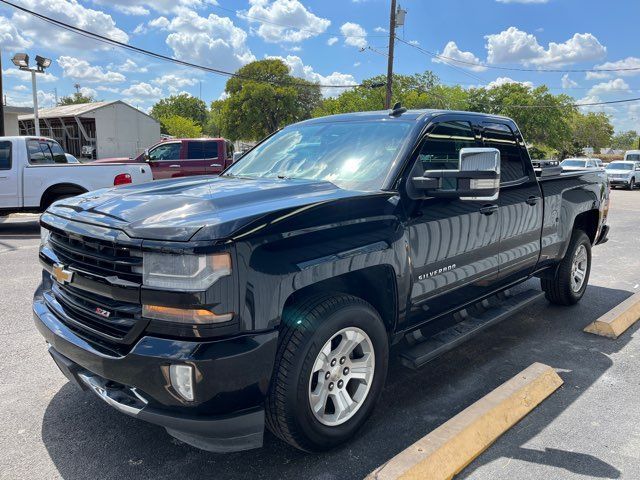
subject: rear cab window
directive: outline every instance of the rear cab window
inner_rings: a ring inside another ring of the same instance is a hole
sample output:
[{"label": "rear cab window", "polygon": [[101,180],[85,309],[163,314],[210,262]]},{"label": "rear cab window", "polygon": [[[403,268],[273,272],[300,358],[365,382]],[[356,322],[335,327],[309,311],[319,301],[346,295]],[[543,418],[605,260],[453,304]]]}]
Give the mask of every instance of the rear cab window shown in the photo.
[{"label": "rear cab window", "polygon": [[12,143],[9,141],[0,141],[0,170],[11,170],[12,166]]},{"label": "rear cab window", "polygon": [[204,148],[203,146],[204,142],[200,141],[189,141],[187,144],[187,159],[200,160],[205,159],[204,152]]},{"label": "rear cab window", "polygon": [[499,150],[501,155],[500,169],[501,183],[506,183],[518,181],[528,178],[525,162],[517,137],[511,128],[507,124],[483,122],[484,132],[484,146],[488,148],[495,148]]},{"label": "rear cab window", "polygon": [[209,159],[214,159],[218,157],[218,141],[204,141],[206,142],[202,142],[204,147],[204,158]]}]

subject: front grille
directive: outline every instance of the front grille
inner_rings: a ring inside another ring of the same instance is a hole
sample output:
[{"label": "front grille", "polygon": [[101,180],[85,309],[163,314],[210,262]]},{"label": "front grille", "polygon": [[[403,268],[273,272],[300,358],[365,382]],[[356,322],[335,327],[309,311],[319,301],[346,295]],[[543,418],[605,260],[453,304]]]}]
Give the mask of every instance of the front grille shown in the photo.
[{"label": "front grille", "polygon": [[[142,281],[142,258],[139,250],[117,245],[111,242],[56,231],[51,233],[48,244],[59,261],[67,269],[73,271],[75,276],[71,285],[52,281],[51,290],[44,296],[51,310],[56,313],[59,319],[78,334],[88,340],[114,346],[132,343],[144,328],[140,304],[111,299],[106,295],[110,288],[106,284],[118,284],[124,281],[130,289],[139,286]],[[75,281],[80,282],[80,277],[103,280],[105,296],[73,285]]]},{"label": "front grille", "polygon": [[115,276],[121,279],[140,284],[142,280],[142,258],[139,252],[126,247],[121,247],[105,241],[90,239],[84,237],[56,232],[52,232],[49,239],[52,250],[65,265],[90,272],[102,276]]}]

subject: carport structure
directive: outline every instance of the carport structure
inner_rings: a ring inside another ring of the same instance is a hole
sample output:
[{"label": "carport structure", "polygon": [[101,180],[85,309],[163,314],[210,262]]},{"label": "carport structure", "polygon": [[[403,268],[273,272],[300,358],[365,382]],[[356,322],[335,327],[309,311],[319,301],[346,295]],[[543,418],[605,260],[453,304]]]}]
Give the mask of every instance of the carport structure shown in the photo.
[{"label": "carport structure", "polygon": [[[94,146],[95,158],[135,156],[148,146],[160,140],[160,126],[157,121],[145,113],[123,102],[119,101],[97,102],[60,106],[39,111],[40,135],[57,140],[65,151],[77,157],[82,156],[82,146]],[[31,114],[19,116],[20,135],[35,135],[35,127],[34,116]]]}]

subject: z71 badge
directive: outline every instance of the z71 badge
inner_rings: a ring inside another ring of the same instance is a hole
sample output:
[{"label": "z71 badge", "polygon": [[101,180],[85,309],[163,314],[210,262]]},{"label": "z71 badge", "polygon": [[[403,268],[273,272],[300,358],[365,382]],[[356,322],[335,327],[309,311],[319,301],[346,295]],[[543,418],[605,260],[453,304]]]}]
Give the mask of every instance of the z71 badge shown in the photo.
[{"label": "z71 badge", "polygon": [[424,280],[452,270],[456,268],[456,264],[453,264],[436,270],[425,273],[418,276],[418,280]]}]

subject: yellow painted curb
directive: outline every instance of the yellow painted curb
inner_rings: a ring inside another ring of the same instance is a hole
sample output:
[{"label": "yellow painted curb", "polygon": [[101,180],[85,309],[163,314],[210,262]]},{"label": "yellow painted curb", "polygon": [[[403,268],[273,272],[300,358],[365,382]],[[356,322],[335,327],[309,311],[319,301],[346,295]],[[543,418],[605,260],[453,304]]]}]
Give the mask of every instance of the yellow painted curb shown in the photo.
[{"label": "yellow painted curb", "polygon": [[640,319],[640,291],[630,297],[583,329],[585,332],[608,337],[615,339]]},{"label": "yellow painted curb", "polygon": [[563,384],[562,380],[552,368],[540,363],[535,363],[491,392],[400,453],[367,476],[367,480],[433,480],[450,479],[468,465],[506,431],[524,417],[553,392]]}]

